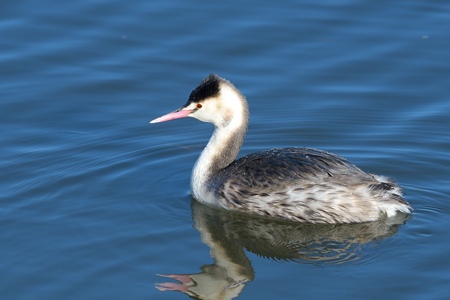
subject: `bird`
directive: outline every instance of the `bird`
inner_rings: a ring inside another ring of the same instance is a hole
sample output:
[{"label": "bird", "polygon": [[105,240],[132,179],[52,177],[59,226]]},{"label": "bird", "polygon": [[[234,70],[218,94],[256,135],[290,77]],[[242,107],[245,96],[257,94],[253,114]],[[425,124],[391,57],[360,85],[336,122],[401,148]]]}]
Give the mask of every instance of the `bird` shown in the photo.
[{"label": "bird", "polygon": [[210,74],[191,92],[187,101],[183,106],[176,110],[150,121],[153,124],[188,117],[211,123],[215,126],[214,132],[194,165],[191,177],[191,193],[194,199],[207,205],[225,210],[246,213],[286,221],[321,224],[344,224],[370,222],[386,218],[391,218],[399,214],[411,214],[414,210],[404,198],[401,187],[393,180],[384,176],[367,173],[342,157],[324,150],[302,147],[276,148],[253,153],[237,159],[247,131],[249,120],[249,109],[245,96],[229,81],[214,74]]}]

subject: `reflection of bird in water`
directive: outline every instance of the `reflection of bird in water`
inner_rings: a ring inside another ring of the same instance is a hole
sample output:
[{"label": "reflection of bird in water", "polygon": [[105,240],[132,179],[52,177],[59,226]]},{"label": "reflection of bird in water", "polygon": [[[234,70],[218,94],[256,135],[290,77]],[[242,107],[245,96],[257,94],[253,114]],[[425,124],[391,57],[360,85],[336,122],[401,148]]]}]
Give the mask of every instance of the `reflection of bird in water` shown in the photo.
[{"label": "reflection of bird in water", "polygon": [[242,144],[247,130],[249,115],[247,103],[244,96],[229,82],[215,75],[210,75],[198,87],[193,90],[186,104],[176,111],[155,119],[151,123],[161,122],[186,117],[192,117],[215,125],[215,131],[199,158],[192,173],[191,188],[194,197],[202,203],[230,210],[240,211],[274,218],[311,223],[354,223],[374,221],[383,216],[394,217],[397,212],[412,213],[412,208],[402,197],[401,189],[397,184],[385,177],[366,173],[343,158],[325,151],[306,148],[295,148],[273,149],[251,154],[235,161]]},{"label": "reflection of bird in water", "polygon": [[238,296],[244,288],[246,283],[254,279],[254,270],[244,250],[245,249],[260,256],[278,260],[285,260],[326,264],[343,263],[359,259],[364,253],[364,245],[374,241],[380,241],[395,234],[399,226],[405,222],[409,215],[399,214],[394,218],[367,223],[334,225],[330,224],[306,224],[277,221],[255,217],[249,215],[215,209],[193,200],[191,204],[195,228],[200,232],[202,242],[210,247],[214,263],[209,265],[202,265],[200,273],[192,274],[182,274],[160,275],[175,279],[180,283],[168,282],[157,284],[156,288],[162,291],[172,290],[182,292],[195,299],[232,299]]}]

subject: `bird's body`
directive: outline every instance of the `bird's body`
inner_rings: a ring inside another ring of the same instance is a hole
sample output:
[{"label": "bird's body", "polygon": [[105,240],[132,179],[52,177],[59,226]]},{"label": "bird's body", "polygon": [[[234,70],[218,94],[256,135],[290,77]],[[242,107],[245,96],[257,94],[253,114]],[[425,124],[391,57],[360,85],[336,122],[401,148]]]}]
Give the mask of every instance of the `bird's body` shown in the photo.
[{"label": "bird's body", "polygon": [[320,223],[353,223],[373,221],[385,216],[392,217],[398,212],[411,213],[413,208],[403,199],[401,188],[395,183],[385,177],[366,173],[343,158],[325,151],[307,148],[288,148],[272,149],[251,154],[235,160],[242,145],[247,129],[249,116],[247,103],[243,95],[229,82],[215,75],[210,75],[192,92],[187,103],[180,109],[156,119],[150,123],[156,123],[189,116],[214,124],[216,128],[210,140],[197,161],[193,170],[191,181],[192,195],[200,202],[228,210],[240,211],[275,218],[301,222]]}]

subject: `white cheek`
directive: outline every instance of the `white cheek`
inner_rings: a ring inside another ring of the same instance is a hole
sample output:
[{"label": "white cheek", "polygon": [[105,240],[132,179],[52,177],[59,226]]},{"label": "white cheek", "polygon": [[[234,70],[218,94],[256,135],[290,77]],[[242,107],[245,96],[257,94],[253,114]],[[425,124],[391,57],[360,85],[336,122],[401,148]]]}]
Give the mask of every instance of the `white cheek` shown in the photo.
[{"label": "white cheek", "polygon": [[190,115],[189,116],[197,119],[204,122],[213,122],[211,118],[211,114],[207,112],[202,108],[193,113]]},{"label": "white cheek", "polygon": [[218,100],[214,99],[209,99],[207,104],[203,103],[201,108],[199,108],[193,113],[189,116],[204,122],[216,123],[218,119],[216,118],[220,117],[220,112],[217,106]]}]

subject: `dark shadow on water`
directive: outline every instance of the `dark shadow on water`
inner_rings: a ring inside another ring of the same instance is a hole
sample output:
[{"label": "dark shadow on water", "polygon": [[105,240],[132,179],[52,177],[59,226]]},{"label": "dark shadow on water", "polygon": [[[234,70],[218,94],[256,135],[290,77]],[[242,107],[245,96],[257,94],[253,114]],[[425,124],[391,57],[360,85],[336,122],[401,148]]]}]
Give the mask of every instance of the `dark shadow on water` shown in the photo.
[{"label": "dark shadow on water", "polygon": [[356,260],[363,255],[364,246],[373,241],[380,241],[395,234],[399,226],[405,223],[409,216],[399,215],[393,219],[386,219],[375,222],[359,224],[339,225],[325,225],[290,223],[259,218],[247,215],[214,209],[192,200],[191,206],[194,226],[200,233],[202,242],[210,247],[214,263],[201,266],[201,272],[192,274],[181,274],[159,275],[177,280],[180,283],[170,282],[156,284],[156,288],[161,291],[179,291],[195,299],[232,299],[237,297],[245,287],[245,283],[252,281],[255,277],[253,268],[244,250],[246,250],[260,256],[276,260],[293,261],[303,263],[338,264]]}]

